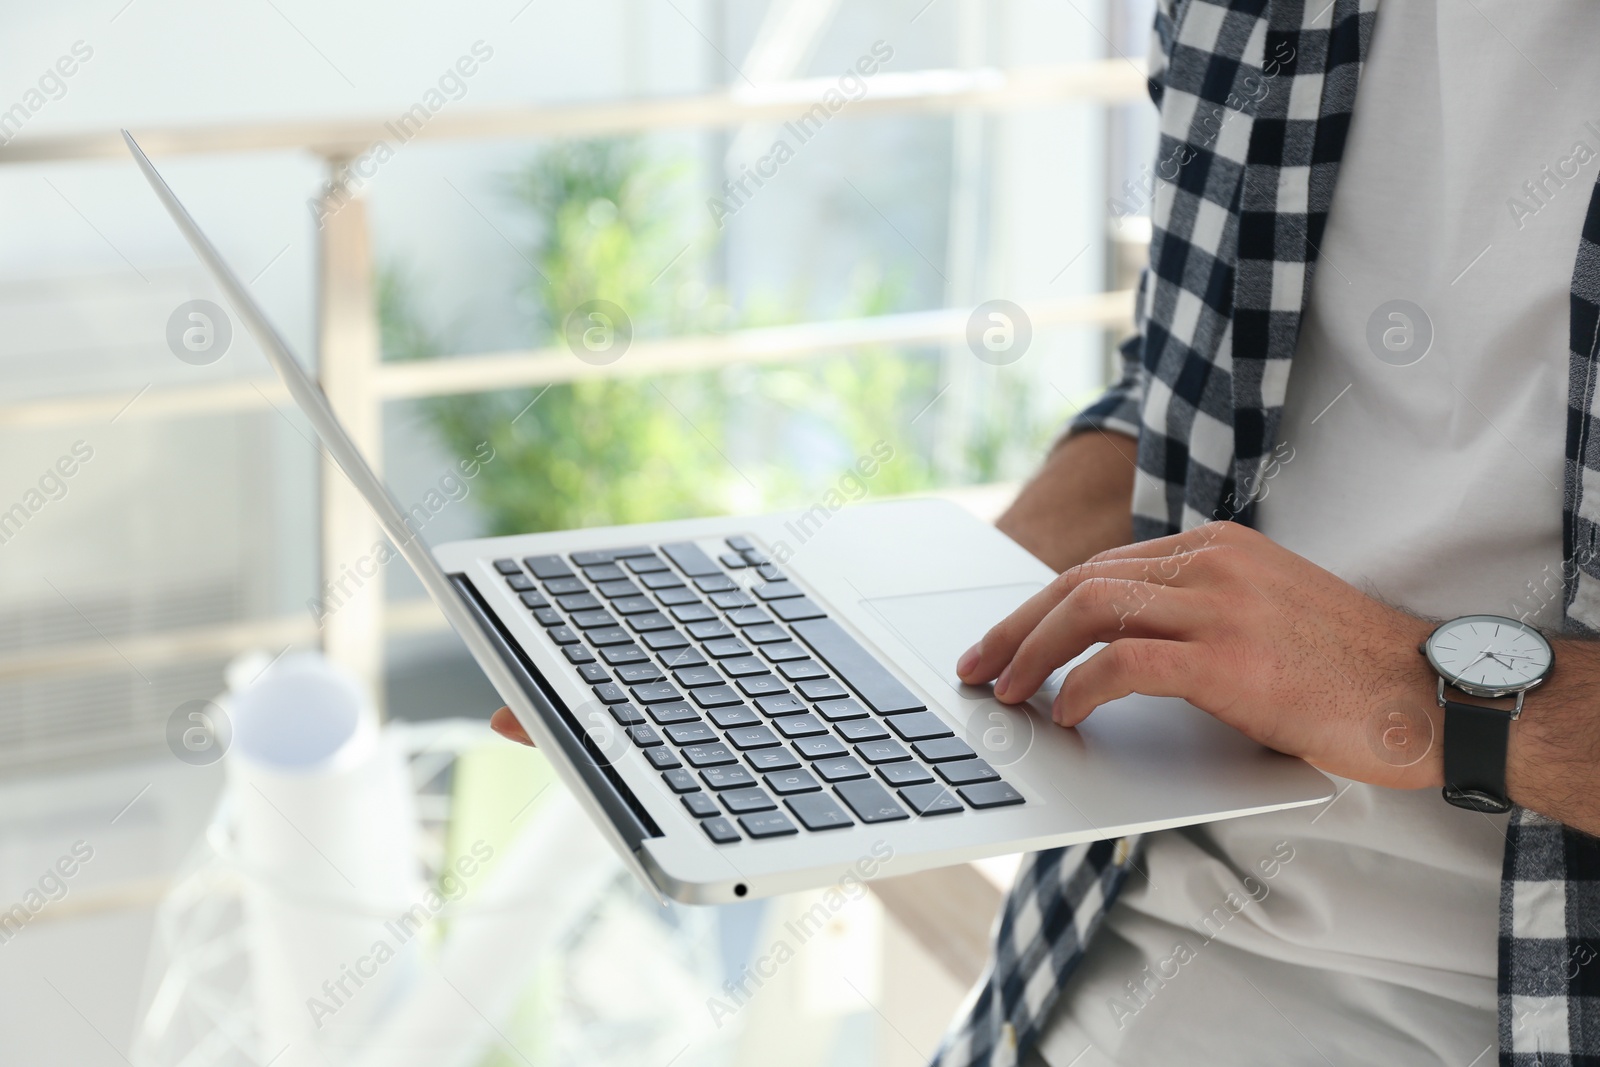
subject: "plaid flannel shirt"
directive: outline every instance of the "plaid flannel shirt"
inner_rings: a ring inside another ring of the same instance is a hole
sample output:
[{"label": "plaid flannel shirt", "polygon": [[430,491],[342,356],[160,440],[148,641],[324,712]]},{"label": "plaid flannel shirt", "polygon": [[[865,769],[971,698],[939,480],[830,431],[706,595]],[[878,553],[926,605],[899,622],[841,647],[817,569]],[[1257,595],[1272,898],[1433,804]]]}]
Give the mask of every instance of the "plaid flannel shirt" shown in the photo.
[{"label": "plaid flannel shirt", "polygon": [[[1138,468],[1133,501],[1136,538],[1169,535],[1217,518],[1252,522],[1258,478],[1274,447],[1303,313],[1378,7],[1374,0],[1158,0],[1149,71],[1150,92],[1161,113],[1150,264],[1141,281],[1134,336],[1122,348],[1123,376],[1073,422],[1073,430],[1115,430],[1138,438]],[[1499,922],[1499,1060],[1506,1067],[1600,1067],[1600,841],[1536,814],[1514,808],[1508,823]],[[1140,840],[1132,837],[1029,856],[998,918],[991,964],[934,1059],[935,1067],[1008,1067],[1028,1052],[1125,879]],[[1565,607],[1568,627],[1576,633],[1600,633],[1600,440],[1595,439],[1596,365],[1600,358],[1600,187],[1596,186],[1578,245],[1570,298],[1570,360],[1564,503]]]}]

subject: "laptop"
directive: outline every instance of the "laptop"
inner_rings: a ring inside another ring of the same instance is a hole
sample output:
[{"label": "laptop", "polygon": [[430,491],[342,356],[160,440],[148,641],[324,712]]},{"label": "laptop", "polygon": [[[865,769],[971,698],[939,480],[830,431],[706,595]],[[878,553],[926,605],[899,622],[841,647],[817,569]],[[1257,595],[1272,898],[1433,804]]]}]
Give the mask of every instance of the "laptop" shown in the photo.
[{"label": "laptop", "polygon": [[961,651],[1054,576],[1052,570],[1008,538],[951,503],[929,499],[843,505],[838,496],[789,514],[713,518],[476,539],[427,547],[342,427],[322,391],[126,130],[122,133],[144,175],[339,465],[500,695],[626,867],[658,898],[701,904],[735,901],[1066,845],[1319,803],[1333,795],[1331,781],[1300,760],[1271,752],[1183,701],[1134,695],[1105,705],[1075,730],[1053,726],[1047,708],[1066,668],[1032,702],[1010,707],[957,679],[953,667]]}]

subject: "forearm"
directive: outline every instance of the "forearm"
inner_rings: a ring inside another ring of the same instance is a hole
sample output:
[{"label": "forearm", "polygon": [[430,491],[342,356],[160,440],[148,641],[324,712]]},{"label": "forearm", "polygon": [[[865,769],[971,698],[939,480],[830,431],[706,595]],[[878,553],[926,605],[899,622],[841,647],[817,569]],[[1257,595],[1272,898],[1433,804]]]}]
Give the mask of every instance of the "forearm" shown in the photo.
[{"label": "forearm", "polygon": [[1581,640],[1555,640],[1554,670],[1546,683],[1526,695],[1523,715],[1511,725],[1506,784],[1510,798],[1521,806],[1591,834],[1600,835],[1600,642]]},{"label": "forearm", "polygon": [[1100,552],[1129,543],[1132,539],[1131,502],[1135,468],[1136,442],[1124,434],[1084,431],[1059,444],[996,524],[999,529],[1059,572],[1081,563]]}]

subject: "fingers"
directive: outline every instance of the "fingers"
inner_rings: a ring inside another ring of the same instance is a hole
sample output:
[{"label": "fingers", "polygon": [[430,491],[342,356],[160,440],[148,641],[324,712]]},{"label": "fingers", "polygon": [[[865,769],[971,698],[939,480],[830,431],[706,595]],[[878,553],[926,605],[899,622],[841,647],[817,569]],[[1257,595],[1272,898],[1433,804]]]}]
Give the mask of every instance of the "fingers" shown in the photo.
[{"label": "fingers", "polygon": [[491,715],[490,725],[493,730],[504,737],[528,746],[533,746],[533,742],[508,707],[501,707]]},{"label": "fingers", "polygon": [[954,672],[969,685],[979,685],[996,677],[1008,665],[1022,642],[1053,611],[1084,585],[1101,579],[1128,582],[1118,603],[1123,616],[1137,612],[1167,586],[1189,584],[1189,577],[1207,568],[1197,564],[1220,534],[1204,525],[1200,530],[1113,549],[1065,571],[993,627],[959,659]]},{"label": "fingers", "polygon": [[1111,579],[1092,579],[1080,585],[1023,640],[995,683],[995,696],[1008,704],[1030,699],[1051,673],[1098,641],[1113,642],[1137,638],[1179,640],[1191,638],[1202,628],[1207,615],[1205,599],[1193,591],[1180,588],[1155,589],[1147,584]]},{"label": "fingers", "polygon": [[1111,643],[1071,671],[1053,705],[1052,716],[1060,726],[1077,726],[1098,706],[1134,693],[1150,696],[1188,697],[1199,666],[1196,647],[1182,642],[1141,638],[1125,638]]}]

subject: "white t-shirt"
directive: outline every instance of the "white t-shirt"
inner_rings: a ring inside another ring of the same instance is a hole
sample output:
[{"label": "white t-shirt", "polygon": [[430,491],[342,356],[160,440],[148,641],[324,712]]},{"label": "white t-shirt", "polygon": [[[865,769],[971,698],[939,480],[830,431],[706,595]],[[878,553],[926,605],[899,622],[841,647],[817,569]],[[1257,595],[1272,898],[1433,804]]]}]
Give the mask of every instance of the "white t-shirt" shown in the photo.
[{"label": "white t-shirt", "polygon": [[[1600,5],[1530,4],[1501,0],[1382,0],[1288,391],[1278,472],[1265,483],[1258,526],[1273,539],[1392,603],[1435,617],[1488,611],[1558,625],[1570,274],[1600,155]],[[1494,1062],[1496,1003],[1498,909],[1505,820],[1452,808],[1433,790],[1402,792],[1343,782],[1331,805],[1216,823],[1148,838],[1147,881],[1134,874],[1062,997],[1038,1051],[1051,1066],[1430,1064],[1453,1067]],[[1368,345],[1368,319],[1394,299],[1421,306],[1433,326],[1432,348],[1416,363],[1422,324],[1412,312],[1411,350],[1404,349],[1406,322],[1379,315],[1378,357]]]}]

